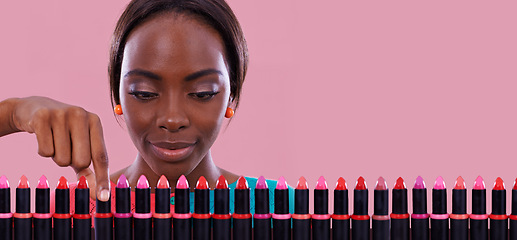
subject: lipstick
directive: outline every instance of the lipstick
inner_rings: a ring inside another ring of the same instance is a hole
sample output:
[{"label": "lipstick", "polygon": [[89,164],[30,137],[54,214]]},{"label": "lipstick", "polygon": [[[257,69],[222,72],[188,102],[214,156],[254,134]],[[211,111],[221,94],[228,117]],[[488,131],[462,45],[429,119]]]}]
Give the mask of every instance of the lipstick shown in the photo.
[{"label": "lipstick", "polygon": [[71,223],[70,206],[69,208],[70,200],[69,186],[65,177],[61,176],[58,182],[57,186],[55,190],[55,213],[53,214],[54,228],[54,240],[71,240]]},{"label": "lipstick", "polygon": [[194,214],[192,215],[193,221],[193,239],[200,240],[211,240],[211,225],[210,202],[210,192],[206,178],[203,176],[201,176],[198,181],[195,188]]},{"label": "lipstick", "polygon": [[291,216],[289,212],[289,197],[288,188],[284,177],[280,177],[277,183],[274,193],[274,214],[272,215],[273,221],[273,240],[284,240],[291,239]]},{"label": "lipstick", "polygon": [[32,216],[30,208],[30,189],[29,184],[27,179],[24,174],[20,179],[18,185],[16,189],[16,210],[14,214],[14,240],[32,240]]},{"label": "lipstick", "polygon": [[450,214],[450,236],[452,240],[468,240],[468,215],[466,212],[467,206],[466,208],[467,197],[466,193],[466,188],[464,180],[460,175],[456,181],[455,186],[452,191],[452,214]]},{"label": "lipstick", "polygon": [[135,210],[133,214],[134,222],[134,230],[133,234],[135,239],[152,239],[152,215],[150,207],[150,187],[146,177],[143,175],[141,175],[137,183],[135,191]]},{"label": "lipstick", "polygon": [[168,181],[166,177],[162,175],[159,180],[155,189],[155,213],[153,214],[154,224],[154,240],[170,240],[172,237],[172,215],[170,212],[170,203],[171,189]]},{"label": "lipstick", "polygon": [[503,180],[499,176],[495,182],[494,186],[492,190],[492,214],[489,215],[490,221],[490,239],[508,239],[508,217],[506,214],[506,192]]},{"label": "lipstick", "polygon": [[390,232],[390,221],[388,213],[388,198],[389,192],[384,178],[380,177],[377,181],[376,186],[374,190],[374,213],[372,216],[372,236],[373,240],[389,240]]},{"label": "lipstick", "polygon": [[311,232],[311,216],[309,213],[309,194],[308,185],[304,177],[300,177],[298,181],[297,186],[295,190],[294,209],[294,214],[292,214],[293,228],[293,239],[298,240],[309,240]]},{"label": "lipstick", "polygon": [[410,231],[409,224],[409,217],[407,199],[407,189],[403,180],[400,176],[396,181],[396,183],[392,191],[392,202],[391,225],[391,240],[409,240]]},{"label": "lipstick", "polygon": [[33,215],[34,235],[34,239],[43,240],[52,240],[52,214],[50,214],[50,191],[48,182],[46,176],[42,175],[38,182],[37,187],[35,191],[36,199],[35,203],[36,207],[35,213]]},{"label": "lipstick", "polygon": [[413,213],[411,216],[411,239],[428,240],[429,238],[429,215],[427,212],[427,192],[424,180],[421,176],[418,176],[416,180],[412,191],[413,195]]},{"label": "lipstick", "polygon": [[258,239],[271,240],[271,216],[269,207],[269,189],[265,179],[262,175],[257,179],[257,183],[254,191],[255,193],[255,213],[253,217],[254,229],[253,233],[254,237],[253,239]]},{"label": "lipstick", "polygon": [[330,240],[330,215],[328,212],[328,191],[327,184],[323,176],[318,179],[316,187],[314,191],[314,213],[312,216],[312,220],[313,240]]},{"label": "lipstick", "polygon": [[472,190],[472,211],[470,215],[470,236],[471,240],[488,240],[488,216],[486,213],[486,190],[484,182],[481,176],[478,176],[475,181],[474,186]]},{"label": "lipstick", "polygon": [[441,176],[436,179],[435,184],[432,191],[432,213],[430,217],[431,219],[431,240],[439,240],[448,239],[449,233],[448,234],[449,226],[447,210],[447,194],[445,184]]},{"label": "lipstick", "polygon": [[357,181],[356,186],[354,190],[354,212],[352,216],[352,240],[370,240],[370,218],[368,214],[368,190],[365,182],[363,177],[359,177]]},{"label": "lipstick", "polygon": [[[512,190],[512,204],[511,215],[509,216],[510,220],[510,231],[509,229],[510,235],[510,240],[517,240],[517,178],[514,183],[514,186]],[[0,184],[1,186],[1,182],[0,180]]]},{"label": "lipstick", "polygon": [[222,174],[216,182],[216,187],[214,191],[214,214],[212,215],[213,221],[213,240],[230,240],[231,236],[231,220],[229,198],[229,191],[228,184],[224,176]]},{"label": "lipstick", "polygon": [[113,216],[111,212],[111,198],[106,201],[101,201],[98,199],[96,199],[96,211],[94,214],[94,219],[95,239],[103,239],[109,240],[113,239]]},{"label": "lipstick", "polygon": [[238,180],[236,187],[234,191],[234,203],[233,226],[233,239],[252,240],[252,216],[250,213],[250,189],[246,180],[242,175]]},{"label": "lipstick", "polygon": [[0,179],[0,239],[12,239],[12,218],[11,205],[10,203],[11,199],[9,183],[5,176],[1,176]]},{"label": "lipstick", "polygon": [[336,187],[334,190],[334,213],[332,216],[332,235],[334,240],[348,240],[350,235],[350,218],[348,210],[348,191],[345,179],[341,177],[337,180]]},{"label": "lipstick", "polygon": [[73,240],[91,240],[91,216],[89,212],[90,198],[89,196],[90,194],[88,183],[85,177],[81,176],[75,190],[75,212],[73,216]]},{"label": "lipstick", "polygon": [[128,180],[123,173],[119,178],[115,190],[116,198],[116,209],[114,215],[114,236],[116,240],[133,240],[132,233],[133,229],[132,224],[131,201],[131,189],[129,185]]},{"label": "lipstick", "polygon": [[191,223],[190,202],[190,191],[188,182],[185,176],[181,175],[177,182],[175,190],[175,205],[173,217],[173,239],[178,240],[191,240]]}]

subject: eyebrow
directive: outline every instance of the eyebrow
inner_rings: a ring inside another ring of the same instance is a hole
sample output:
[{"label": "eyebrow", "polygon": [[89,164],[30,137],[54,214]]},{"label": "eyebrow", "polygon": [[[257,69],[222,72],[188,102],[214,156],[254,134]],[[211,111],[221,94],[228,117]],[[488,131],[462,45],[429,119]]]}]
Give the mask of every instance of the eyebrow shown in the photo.
[{"label": "eyebrow", "polygon": [[[206,69],[195,72],[185,77],[184,80],[188,82],[194,80],[203,76],[213,74],[217,74],[223,76],[222,72],[218,70],[209,68],[211,69]],[[135,69],[128,72],[124,75],[124,78],[131,76],[138,75],[146,77],[155,80],[161,81],[162,77],[152,72],[145,70],[139,69]]]}]

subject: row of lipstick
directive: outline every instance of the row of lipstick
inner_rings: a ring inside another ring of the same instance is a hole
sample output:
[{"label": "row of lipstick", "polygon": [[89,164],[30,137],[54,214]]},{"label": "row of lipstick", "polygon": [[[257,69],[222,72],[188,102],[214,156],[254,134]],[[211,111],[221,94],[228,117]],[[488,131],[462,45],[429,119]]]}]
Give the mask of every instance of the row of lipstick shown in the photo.
[{"label": "row of lipstick", "polygon": [[[490,219],[490,239],[508,239],[508,218],[510,218],[510,239],[517,239],[517,183],[512,190],[512,215],[506,215],[506,191],[501,177],[496,179],[492,193],[492,214],[486,214],[486,190],[482,177],[476,178],[472,192],[472,212],[468,215],[466,208],[467,194],[464,180],[459,176],[452,191],[452,214],[447,214],[447,200],[445,183],[441,177],[436,179],[432,192],[432,214],[427,214],[427,191],[423,179],[418,177],[413,188],[413,214],[409,215],[407,191],[403,178],[398,178],[392,192],[392,214],[388,213],[388,190],[386,182],[382,177],[378,179],[374,192],[374,215],[368,216],[368,190],[363,178],[360,176],[354,189],[354,211],[350,217],[348,210],[348,189],[344,179],[339,177],[334,192],[334,214],[328,212],[328,189],[324,177],[319,179],[314,190],[314,214],[309,214],[309,189],[305,178],[301,177],[296,186],[294,200],[294,214],[289,214],[289,190],[284,178],[278,180],[274,194],[274,214],[269,213],[269,189],[264,178],[260,177],[255,188],[255,215],[250,214],[250,190],[244,177],[239,177],[235,190],[234,213],[230,214],[230,192],[226,179],[222,176],[218,179],[214,193],[214,213],[210,213],[210,194],[207,180],[202,176],[198,181],[195,188],[194,214],[190,212],[190,187],[185,177],[181,176],[176,185],[174,213],[170,212],[171,189],[165,176],[161,176],[155,189],[155,212],[151,213],[151,189],[145,176],[141,176],[135,189],[135,211],[131,211],[131,190],[127,180],[123,174],[118,181],[115,191],[116,211],[111,214],[111,202],[96,201],[96,212],[93,216],[96,239],[172,239],[212,239],[243,239],[269,239],[299,239],[330,239],[332,231],[332,239],[342,239],[365,240],[370,239],[370,223],[372,223],[372,239],[411,239],[429,239],[468,239],[470,222],[470,239],[489,239],[488,223]],[[10,187],[3,175],[0,179],[0,239],[11,239],[13,228],[15,239],[32,239],[32,228],[37,239],[69,239],[90,239],[92,217],[89,213],[89,187],[85,178],[81,177],[75,190],[75,213],[70,215],[68,182],[62,176],[55,191],[55,214],[50,213],[50,191],[47,179],[42,175],[36,189],[36,211],[32,214],[30,208],[30,188],[26,177],[22,176],[16,189],[16,212],[11,214],[10,203]],[[255,229],[252,234],[252,221]],[[429,221],[431,231],[429,235]]]}]

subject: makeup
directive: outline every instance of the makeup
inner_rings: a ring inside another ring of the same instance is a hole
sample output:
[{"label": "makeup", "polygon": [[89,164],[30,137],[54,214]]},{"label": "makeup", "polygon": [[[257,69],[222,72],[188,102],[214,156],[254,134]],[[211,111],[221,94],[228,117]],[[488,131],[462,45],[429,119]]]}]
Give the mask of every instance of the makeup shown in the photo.
[{"label": "makeup", "polygon": [[352,217],[352,240],[370,240],[370,217],[368,214],[368,190],[365,181],[363,177],[359,177],[357,181],[356,186],[354,190],[354,211]]},{"label": "makeup", "polygon": [[325,179],[322,175],[318,180],[316,186],[314,190],[314,213],[312,216],[312,222],[313,240],[330,240],[330,218],[331,216],[328,212],[328,191],[327,184]]},{"label": "makeup", "polygon": [[170,203],[171,189],[168,180],[163,174],[159,179],[156,187],[155,188],[155,210],[153,214],[154,238],[152,239],[159,240],[170,240],[172,237],[172,215],[170,211]]},{"label": "makeup", "polygon": [[412,190],[413,208],[413,213],[411,216],[411,239],[428,240],[429,238],[429,215],[427,212],[427,191],[424,180],[421,176],[418,176],[415,182],[414,186]]},{"label": "makeup", "polygon": [[190,190],[188,182],[185,176],[181,175],[177,182],[175,189],[175,204],[173,218],[173,239],[178,240],[191,240],[191,223],[190,202]]},{"label": "makeup", "polygon": [[38,182],[37,187],[35,191],[35,204],[36,208],[33,217],[34,239],[37,240],[52,240],[52,214],[50,214],[50,190],[48,182],[46,176],[42,175]]},{"label": "makeup", "polygon": [[274,213],[272,214],[273,224],[273,240],[291,240],[291,216],[289,212],[289,197],[288,188],[284,177],[280,177],[277,183],[274,193]]},{"label": "makeup", "polygon": [[492,214],[489,215],[490,221],[490,239],[508,239],[508,217],[506,214],[506,192],[504,183],[502,179],[498,177],[495,182],[494,186],[492,190]]},{"label": "makeup", "polygon": [[292,218],[293,230],[292,234],[294,240],[309,240],[311,236],[311,216],[309,213],[309,192],[308,185],[304,177],[300,177],[298,181],[297,186],[294,191],[295,191],[294,208],[294,214],[292,214]]},{"label": "makeup", "polygon": [[53,214],[54,236],[54,240],[71,240],[71,226],[70,203],[70,199],[69,186],[67,181],[65,177],[61,176],[59,179],[57,186],[55,190],[55,213]]},{"label": "makeup", "polygon": [[[509,239],[512,240],[517,240],[517,178],[514,183],[514,186],[512,190],[512,199],[511,214],[509,217],[510,221]],[[1,179],[0,181],[0,186],[1,184]]]},{"label": "makeup", "polygon": [[392,191],[392,212],[390,216],[391,218],[391,240],[410,240],[410,223],[408,209],[407,193],[407,189],[404,181],[400,176],[396,181],[396,183]]},{"label": "makeup", "polygon": [[135,210],[133,214],[134,222],[134,226],[133,231],[134,239],[152,239],[152,215],[150,207],[150,187],[146,177],[143,175],[141,175],[137,183],[135,191]]},{"label": "makeup", "polygon": [[16,189],[16,210],[13,215],[14,219],[14,240],[32,240],[32,216],[30,208],[30,189],[29,184],[27,179],[24,174],[20,179],[18,185]]},{"label": "makeup", "polygon": [[96,199],[96,211],[94,214],[94,219],[95,239],[103,239],[109,240],[113,239],[113,216],[111,212],[111,197],[106,201],[101,201],[98,199]]},{"label": "makeup", "polygon": [[349,240],[350,234],[350,218],[348,208],[348,191],[347,187],[346,182],[341,176],[337,181],[336,186],[334,190],[334,213],[332,216],[332,240]]},{"label": "makeup", "polygon": [[73,215],[73,240],[91,240],[91,216],[89,212],[90,200],[90,193],[88,183],[85,177],[81,176],[78,182],[77,186],[75,190],[75,212]]},{"label": "makeup", "polygon": [[250,213],[250,189],[247,182],[246,177],[240,176],[237,182],[236,187],[234,191],[234,203],[233,226],[233,239],[246,240],[252,240],[252,216]]},{"label": "makeup", "polygon": [[0,239],[12,239],[12,219],[10,189],[9,183],[6,177],[3,174],[0,178]]},{"label": "makeup", "polygon": [[121,174],[117,182],[115,189],[116,201],[115,205],[114,222],[114,236],[116,240],[133,240],[132,232],[133,228],[132,224],[131,201],[131,189],[129,185],[128,181],[124,174]]},{"label": "makeup", "polygon": [[384,178],[379,177],[377,181],[376,186],[374,190],[374,213],[372,216],[372,240],[389,240],[390,234],[390,219],[388,213],[389,202],[388,198],[389,192]]},{"label": "makeup", "polygon": [[222,174],[216,182],[216,187],[214,190],[214,214],[212,215],[213,221],[213,240],[230,240],[231,236],[231,220],[229,198],[229,191],[228,184],[224,176]]},{"label": "makeup", "polygon": [[436,179],[435,184],[432,190],[432,214],[430,215],[431,221],[431,240],[447,240],[449,236],[449,217],[447,213],[447,194],[445,184],[441,176]]},{"label": "makeup", "polygon": [[455,186],[452,191],[452,212],[449,217],[450,217],[450,234],[451,240],[468,240],[468,215],[466,211],[467,208],[466,203],[467,193],[465,183],[463,178],[460,176],[456,179]]},{"label": "makeup", "polygon": [[254,191],[255,195],[255,212],[253,216],[253,220],[254,228],[253,235],[254,235],[253,239],[258,239],[271,240],[271,216],[269,206],[269,189],[266,181],[264,177],[260,176],[257,181],[256,186]]},{"label": "makeup", "polygon": [[206,178],[203,176],[201,176],[198,181],[195,188],[194,212],[192,216],[193,222],[193,240],[211,240],[211,225],[210,202],[210,192]]},{"label": "makeup", "polygon": [[486,212],[486,190],[484,182],[481,176],[478,176],[475,181],[472,191],[472,210],[470,216],[470,240],[488,240],[488,216]]}]

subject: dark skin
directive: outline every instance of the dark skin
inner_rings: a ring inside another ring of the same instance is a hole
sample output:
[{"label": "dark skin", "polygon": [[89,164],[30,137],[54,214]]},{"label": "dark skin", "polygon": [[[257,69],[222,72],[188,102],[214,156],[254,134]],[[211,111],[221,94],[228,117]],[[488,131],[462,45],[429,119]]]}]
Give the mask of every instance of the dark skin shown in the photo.
[{"label": "dark skin", "polygon": [[[201,175],[208,180],[211,188],[215,187],[217,180],[221,174],[231,183],[237,181],[239,176],[216,166],[211,157],[210,149],[217,137],[223,122],[227,107],[231,107],[232,101],[224,45],[220,36],[214,29],[191,17],[172,13],[166,13],[148,20],[135,28],[127,38],[122,65],[120,90],[120,102],[128,132],[138,152],[136,158],[132,164],[110,175],[109,180],[116,183],[122,173],[126,176],[131,186],[136,186],[139,176],[145,174],[151,186],[155,185],[161,175],[165,175],[173,188],[180,175],[185,175],[192,188]],[[38,141],[39,155],[52,158],[60,166],[71,166],[79,177],[85,175],[89,181],[90,187],[98,192],[109,188],[108,176],[108,161],[102,133],[102,128],[98,116],[79,107],[68,105],[45,97],[29,97],[31,98],[11,99],[0,102],[0,136],[20,131],[35,133]],[[98,194],[99,199],[106,199],[108,196]],[[89,169],[91,163],[96,173]]]}]

